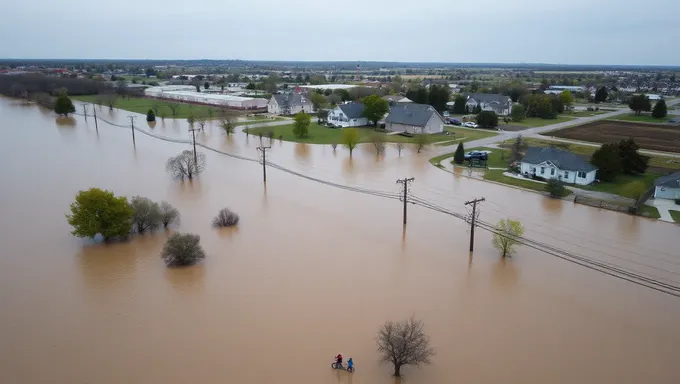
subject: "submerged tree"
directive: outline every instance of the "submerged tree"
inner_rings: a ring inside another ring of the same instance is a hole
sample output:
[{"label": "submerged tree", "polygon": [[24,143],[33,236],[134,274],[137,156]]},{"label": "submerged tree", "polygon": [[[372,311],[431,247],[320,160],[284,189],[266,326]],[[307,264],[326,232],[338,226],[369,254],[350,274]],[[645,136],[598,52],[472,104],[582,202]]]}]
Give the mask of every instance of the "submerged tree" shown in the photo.
[{"label": "submerged tree", "polygon": [[213,220],[212,225],[216,228],[223,227],[227,227],[237,225],[239,221],[239,216],[235,213],[231,211],[227,208],[224,208],[219,211],[217,216]]},{"label": "submerged tree", "polygon": [[171,173],[173,177],[182,179],[185,177],[192,179],[194,175],[198,175],[205,169],[206,161],[205,154],[198,152],[195,160],[193,152],[189,150],[185,150],[178,155],[169,159],[166,164],[166,170]]},{"label": "submerged tree", "polygon": [[389,363],[393,365],[394,369],[394,376],[401,377],[401,367],[411,365],[417,366],[430,363],[430,358],[435,354],[433,348],[430,347],[429,337],[425,334],[423,322],[412,317],[404,321],[398,322],[387,321],[380,329],[376,338],[377,346],[377,351],[380,355],[381,362]]},{"label": "submerged tree", "polygon": [[371,142],[374,146],[377,155],[379,155],[385,151],[385,136],[379,133],[375,132],[371,134],[370,138]]},{"label": "submerged tree", "polygon": [[160,205],[161,218],[161,222],[166,229],[171,223],[175,222],[179,222],[180,218],[180,214],[178,210],[166,201],[162,201]]},{"label": "submerged tree", "polygon": [[427,146],[430,142],[430,138],[428,134],[424,133],[416,134],[415,141],[417,149],[417,153],[420,153],[423,149],[427,147]]},{"label": "submerged tree", "polygon": [[358,145],[360,136],[358,130],[355,128],[344,128],[342,135],[342,142],[344,146],[348,149],[350,153],[350,157],[352,156],[352,152],[356,147]]},{"label": "submerged tree", "polygon": [[493,235],[492,242],[493,246],[501,252],[501,256],[504,257],[511,255],[514,251],[514,246],[519,243],[519,240],[515,238],[522,236],[524,232],[524,228],[519,221],[510,219],[501,219],[496,226],[496,230]]},{"label": "submerged tree", "polygon": [[147,113],[146,120],[148,122],[153,122],[156,120],[155,113],[153,110],[154,109],[149,109]]},{"label": "submerged tree", "polygon": [[129,204],[125,197],[116,197],[112,192],[96,188],[91,188],[88,190],[79,192],[76,196],[75,200],[70,206],[71,214],[66,216],[69,224],[74,228],[72,234],[79,237],[89,237],[94,238],[97,234],[101,234],[105,240],[130,234],[132,224],[131,221],[134,211]]},{"label": "submerged tree", "polygon": [[54,108],[55,113],[60,114],[58,115],[68,116],[69,113],[75,113],[75,108],[70,98],[66,95],[62,95],[57,97]]},{"label": "submerged tree", "polygon": [[562,180],[550,178],[545,185],[545,191],[549,193],[551,197],[556,198],[564,196],[566,193],[566,189]]},{"label": "submerged tree", "polygon": [[133,228],[138,233],[143,233],[147,230],[152,230],[160,226],[163,216],[159,205],[146,197],[136,196],[131,199],[130,205],[134,212],[132,219]]},{"label": "submerged tree", "polygon": [[404,148],[404,143],[400,142],[397,142],[396,144],[396,148],[398,152],[399,156],[401,156],[401,153]]},{"label": "submerged tree", "polygon": [[168,267],[172,267],[192,265],[205,258],[205,253],[200,244],[200,236],[193,234],[185,234],[175,233],[167,240],[163,248],[161,256]]}]

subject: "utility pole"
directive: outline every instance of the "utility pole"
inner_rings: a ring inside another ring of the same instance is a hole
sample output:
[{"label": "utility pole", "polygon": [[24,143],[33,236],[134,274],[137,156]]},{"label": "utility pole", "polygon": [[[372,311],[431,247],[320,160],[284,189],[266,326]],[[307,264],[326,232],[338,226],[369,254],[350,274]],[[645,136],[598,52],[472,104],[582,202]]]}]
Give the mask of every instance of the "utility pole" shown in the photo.
[{"label": "utility pole", "polygon": [[271,149],[271,146],[266,146],[268,147],[257,147],[257,150],[261,152],[262,154],[263,176],[263,180],[266,186],[266,150]]},{"label": "utility pole", "polygon": [[415,180],[414,178],[406,178],[402,179],[399,179],[395,182],[403,185],[403,222],[404,226],[407,222],[407,200],[408,188],[409,184]]},{"label": "utility pole", "polygon": [[469,251],[473,253],[474,243],[474,231],[476,224],[476,204],[485,201],[485,198],[481,198],[479,199],[473,199],[475,200],[465,202],[465,205],[472,205],[473,208],[471,220],[471,226],[470,243],[470,247]]},{"label": "utility pole", "polygon": [[93,102],[93,112],[95,121],[95,125],[97,134],[98,134],[98,127],[96,111],[96,106]]},{"label": "utility pole", "polygon": [[85,118],[86,121],[87,119],[87,112],[86,105],[84,104],[82,105],[83,109],[83,113]]},{"label": "utility pole", "polygon": [[193,124],[189,130],[192,134],[193,150],[194,159],[196,170],[198,165],[197,159],[196,144],[195,137],[195,133],[196,129],[193,128]]},{"label": "utility pole", "polygon": [[129,118],[131,122],[131,128],[132,132],[133,144],[134,146],[136,144],[135,140],[134,125],[134,119],[137,117],[133,116],[129,116]]}]

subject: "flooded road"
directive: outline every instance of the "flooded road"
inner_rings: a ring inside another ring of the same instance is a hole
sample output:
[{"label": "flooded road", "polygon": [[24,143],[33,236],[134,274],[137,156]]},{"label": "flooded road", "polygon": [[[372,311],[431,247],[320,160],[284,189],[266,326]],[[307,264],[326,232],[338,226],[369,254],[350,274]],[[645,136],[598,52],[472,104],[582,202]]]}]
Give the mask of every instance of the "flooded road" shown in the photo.
[{"label": "flooded road", "polygon": [[[417,206],[409,206],[409,224],[404,232],[399,201],[347,191],[270,168],[266,191],[262,184],[261,165],[207,151],[207,171],[193,182],[172,181],[163,168],[168,157],[190,147],[137,134],[134,148],[130,130],[101,123],[97,135],[92,118],[56,119],[52,112],[0,98],[2,180],[0,218],[0,383],[218,383],[392,383],[389,367],[378,365],[374,337],[384,320],[400,320],[413,314],[424,320],[436,352],[432,365],[404,370],[405,383],[578,383],[677,383],[680,373],[676,360],[680,349],[680,299],[612,278],[525,247],[511,259],[501,260],[486,231],[478,231],[474,258],[469,258],[467,224],[455,218]],[[384,157],[377,157],[370,146],[358,147],[351,161],[345,149],[273,141],[270,157],[275,164],[327,181],[397,193],[396,178],[415,177],[412,194],[465,214],[464,200],[485,196],[480,219],[493,223],[504,216],[520,219],[527,228],[526,235],[587,256],[600,259],[669,281],[680,281],[680,243],[677,226],[568,203],[443,172],[428,164],[428,154],[405,150],[400,158],[391,146]],[[72,237],[64,216],[77,191],[95,186],[123,195],[140,195],[174,204],[182,215],[178,231],[198,233],[207,255],[205,263],[185,269],[166,269],[159,256],[166,233],[160,232],[105,246]],[[202,143],[246,157],[256,158],[260,138],[238,134],[227,140],[215,125],[196,135]],[[242,216],[237,230],[214,230],[209,226],[213,215],[225,206]],[[158,121],[152,131],[164,136],[189,139],[185,121]],[[339,352],[354,358],[357,370],[353,375],[330,370],[331,357]],[[114,123],[125,124],[130,112],[101,109],[98,113]],[[135,124],[146,126],[141,115]]]}]

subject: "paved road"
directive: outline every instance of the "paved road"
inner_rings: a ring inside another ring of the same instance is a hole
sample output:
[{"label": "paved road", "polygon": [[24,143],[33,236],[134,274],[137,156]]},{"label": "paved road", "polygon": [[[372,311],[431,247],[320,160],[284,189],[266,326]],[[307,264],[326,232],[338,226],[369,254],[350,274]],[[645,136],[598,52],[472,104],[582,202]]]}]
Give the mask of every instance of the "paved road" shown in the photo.
[{"label": "paved road", "polygon": [[[499,135],[482,139],[472,141],[464,143],[466,148],[471,148],[483,146],[488,146],[502,141],[516,138],[520,134],[524,137],[535,137],[540,134],[556,130],[587,123],[600,120],[607,119],[631,112],[626,108],[594,116],[577,118],[568,121],[541,127],[530,128],[522,131],[507,132],[503,131]],[[455,146],[438,147],[431,155],[436,156],[450,153],[455,150]],[[680,103],[680,98],[675,99],[667,102],[669,107]],[[548,138],[544,136],[540,137],[544,139]],[[647,152],[654,152],[652,151],[644,151]]]}]

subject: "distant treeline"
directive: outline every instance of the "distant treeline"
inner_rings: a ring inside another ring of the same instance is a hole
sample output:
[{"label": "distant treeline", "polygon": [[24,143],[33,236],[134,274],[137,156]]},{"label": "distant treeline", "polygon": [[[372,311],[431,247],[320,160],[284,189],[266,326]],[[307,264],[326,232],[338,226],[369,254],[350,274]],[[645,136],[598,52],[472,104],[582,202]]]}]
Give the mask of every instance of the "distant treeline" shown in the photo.
[{"label": "distant treeline", "polygon": [[77,79],[61,77],[49,76],[38,74],[17,74],[15,75],[0,75],[0,94],[12,97],[31,98],[31,96],[39,94],[58,95],[65,92],[69,95],[89,95],[114,91],[103,82],[87,79]]}]

